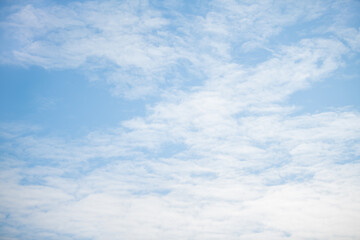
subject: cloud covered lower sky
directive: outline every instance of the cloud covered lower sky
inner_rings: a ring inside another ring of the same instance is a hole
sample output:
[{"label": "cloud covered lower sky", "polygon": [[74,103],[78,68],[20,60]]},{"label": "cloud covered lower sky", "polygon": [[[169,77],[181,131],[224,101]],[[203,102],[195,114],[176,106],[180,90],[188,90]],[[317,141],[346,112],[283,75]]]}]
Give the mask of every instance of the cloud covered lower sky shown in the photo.
[{"label": "cloud covered lower sky", "polygon": [[33,0],[17,1],[3,0],[0,6],[0,239],[187,239],[191,240],[230,239],[300,239],[360,239],[360,224],[360,70],[360,3],[354,0],[316,1],[215,1],[53,1]]}]

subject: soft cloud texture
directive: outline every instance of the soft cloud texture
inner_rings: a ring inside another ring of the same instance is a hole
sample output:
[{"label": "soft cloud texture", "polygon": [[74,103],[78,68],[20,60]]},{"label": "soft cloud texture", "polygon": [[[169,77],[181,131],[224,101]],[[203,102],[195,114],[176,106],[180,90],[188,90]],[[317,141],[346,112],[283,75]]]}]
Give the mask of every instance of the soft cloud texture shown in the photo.
[{"label": "soft cloud texture", "polygon": [[[3,239],[311,239],[359,239],[360,208],[359,199],[360,114],[356,106],[317,112],[298,113],[299,107],[287,102],[293,93],[311,88],[315,84],[327,81],[347,67],[349,59],[358,57],[358,27],[350,24],[353,2],[326,2],[220,1],[164,4],[143,1],[105,2],[35,3],[22,6],[11,6],[1,24],[2,28],[14,42],[1,55],[2,64],[40,67],[53,71],[76,69],[92,81],[106,81],[113,96],[128,99],[144,99],[146,114],[121,122],[114,127],[89,131],[86,136],[66,138],[44,134],[41,127],[30,124],[6,123],[1,124],[0,231]],[[342,22],[328,22],[328,16],[343,18]],[[157,101],[146,102],[150,98]]]}]

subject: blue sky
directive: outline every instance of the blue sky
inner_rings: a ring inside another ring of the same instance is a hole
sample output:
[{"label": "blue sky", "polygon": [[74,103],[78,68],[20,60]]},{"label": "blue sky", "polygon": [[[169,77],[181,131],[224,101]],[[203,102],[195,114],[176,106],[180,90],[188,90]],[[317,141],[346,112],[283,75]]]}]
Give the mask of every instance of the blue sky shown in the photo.
[{"label": "blue sky", "polygon": [[360,176],[360,70],[360,3],[356,1],[151,1],[5,1],[0,2],[0,239],[283,239],[358,239],[360,235]]}]

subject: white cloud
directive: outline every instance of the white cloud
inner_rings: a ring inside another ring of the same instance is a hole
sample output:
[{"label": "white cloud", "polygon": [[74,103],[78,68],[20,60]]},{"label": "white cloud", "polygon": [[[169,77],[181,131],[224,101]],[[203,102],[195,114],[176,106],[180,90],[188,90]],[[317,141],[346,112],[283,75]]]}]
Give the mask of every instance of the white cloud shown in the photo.
[{"label": "white cloud", "polygon": [[[140,96],[147,95],[156,89],[157,81],[164,82],[163,68],[174,62],[177,57],[176,51],[168,46],[168,42],[162,35],[163,29],[168,25],[167,20],[162,17],[158,11],[150,10],[147,4],[140,2],[131,4],[127,3],[105,2],[101,3],[96,2],[72,3],[67,6],[58,6],[36,7],[29,5],[21,8],[7,19],[5,27],[10,35],[20,41],[17,48],[12,50],[13,57],[4,61],[17,62],[28,65],[39,65],[45,68],[52,69],[74,68],[83,67],[86,72],[95,68],[111,72],[108,81],[120,90],[115,92],[124,95],[127,89],[122,89],[128,85],[135,91],[128,95]],[[107,69],[110,63],[114,68]]]},{"label": "white cloud", "polygon": [[[210,3],[206,16],[182,15],[177,12],[157,10],[145,1],[136,1],[131,3],[105,2],[90,1],[92,2],[75,2],[67,5],[41,6],[27,5],[19,8],[4,21],[3,27],[10,39],[17,39],[17,44],[3,52],[2,61],[28,65],[38,65],[48,69],[72,69],[81,67],[82,71],[92,79],[105,79],[113,88],[113,94],[132,98],[137,98],[158,93],[161,88],[183,86],[182,70],[174,74],[174,68],[182,65],[181,61],[185,60],[193,64],[184,66],[195,78],[198,71],[207,73],[209,64],[221,64],[231,61],[233,57],[246,52],[251,49],[233,50],[234,46],[241,45],[267,48],[266,43],[270,38],[278,34],[285,27],[293,24],[298,20],[306,22],[319,16],[325,7],[324,3],[308,4],[303,3],[292,5],[268,1],[259,3],[236,3],[232,1]],[[173,18],[166,18],[167,14]]]},{"label": "white cloud", "polygon": [[[69,140],[38,135],[36,127],[28,133],[25,126],[3,125],[1,136],[6,141],[0,176],[0,211],[1,231],[10,237],[60,239],[257,239],[354,239],[360,235],[356,227],[359,221],[359,161],[360,113],[352,109],[300,115],[296,111],[296,106],[285,105],[284,101],[295,92],[310,87],[312,83],[324,80],[345,64],[344,59],[354,48],[333,37],[306,38],[270,49],[271,55],[259,63],[251,66],[236,61],[231,50],[235,43],[243,46],[242,54],[248,51],[249,46],[267,48],[267,41],[289,25],[318,18],[326,10],[320,1],[316,6],[299,3],[292,5],[267,1],[263,3],[238,3],[231,1],[221,3],[214,1],[202,16],[193,16],[189,19],[179,16],[173,20],[164,17],[164,13],[143,2],[130,3],[104,2],[73,3],[66,6],[41,7],[25,6],[9,17],[7,24],[21,42],[10,61],[39,65],[45,68],[81,68],[102,77],[115,86],[113,92],[124,94],[127,88],[132,90],[127,97],[138,97],[158,93],[167,73],[182,80],[186,79],[177,68],[177,64],[188,64],[191,76],[203,79],[202,84],[185,89],[166,87],[161,91],[161,100],[148,107],[146,115],[123,122],[116,128],[93,132],[81,138]],[[171,32],[168,28],[175,26],[179,28]],[[172,146],[175,152],[167,153]]]},{"label": "white cloud", "polygon": [[[288,108],[277,105],[278,110],[270,111],[260,107],[274,104],[312,81],[330,73],[334,70],[343,51],[332,47],[324,48],[323,40],[315,40],[315,45],[307,40],[305,46],[286,48],[284,54],[250,69],[239,68],[236,64],[228,68],[219,85],[216,74],[204,86],[168,99],[170,102],[161,102],[150,108],[148,116],[127,121],[121,128],[89,134],[86,138],[67,142],[61,140],[26,136],[14,137],[19,149],[36,158],[63,161],[60,172],[56,173],[57,166],[35,170],[19,167],[6,169],[1,200],[4,205],[3,212],[17,213],[11,216],[12,221],[23,224],[27,227],[69,234],[76,238],[91,237],[98,239],[128,238],[135,239],[151,238],[242,239],[254,239],[258,238],[281,239],[289,236],[298,239],[314,236],[320,239],[358,236],[355,226],[359,207],[354,200],[360,193],[356,186],[358,165],[352,162],[353,156],[358,156],[358,141],[360,133],[360,115],[355,112],[332,112],[298,116],[291,116]],[[172,157],[163,157],[157,154],[169,141],[175,144],[185,144],[186,148]],[[261,98],[270,87],[284,94],[279,96],[270,94],[268,98]],[[106,162],[95,169],[90,166],[92,159]],[[271,77],[271,71],[282,73],[282,78]],[[27,179],[30,185],[20,185],[22,179]],[[36,181],[44,181],[43,186],[37,186]],[[244,94],[252,90],[254,97]],[[251,105],[259,107],[252,113]],[[143,152],[141,148],[148,148],[150,153]],[[324,41],[332,46],[339,43]],[[300,74],[305,68],[307,75]],[[9,201],[14,198],[21,202]],[[320,58],[324,63],[318,64]]]}]

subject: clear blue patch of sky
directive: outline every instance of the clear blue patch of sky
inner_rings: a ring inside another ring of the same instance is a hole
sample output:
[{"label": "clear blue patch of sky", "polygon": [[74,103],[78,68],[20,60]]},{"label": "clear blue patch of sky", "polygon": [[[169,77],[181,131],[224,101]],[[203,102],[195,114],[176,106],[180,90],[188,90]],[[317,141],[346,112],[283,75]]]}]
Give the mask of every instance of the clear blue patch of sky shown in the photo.
[{"label": "clear blue patch of sky", "polygon": [[287,102],[288,104],[300,107],[299,111],[296,113],[312,113],[328,111],[340,108],[349,107],[352,109],[360,110],[360,83],[359,60],[353,59],[348,59],[345,68],[341,68],[337,71],[333,75],[312,84],[309,88],[296,92],[290,96]]},{"label": "clear blue patch of sky", "polygon": [[172,18],[176,18],[178,16],[178,12],[181,12],[181,14],[188,17],[193,16],[205,16],[209,9],[210,5],[210,1],[194,0],[183,0],[185,1],[172,0],[164,1],[157,0],[153,1],[150,1],[150,6],[151,6],[162,11],[162,14],[166,17]]},{"label": "clear blue patch of sky", "polygon": [[32,67],[25,69],[13,66],[0,66],[0,122],[14,122],[32,124],[41,126],[52,134],[68,136],[74,136],[84,134],[91,130],[101,129],[115,126],[121,121],[130,119],[134,116],[140,116],[144,114],[145,108],[143,103],[139,100],[125,100],[121,98],[112,96],[109,92],[109,86],[102,81],[89,82],[85,76],[75,71],[49,71],[36,67]]},{"label": "clear blue patch of sky", "polygon": [[263,62],[267,60],[272,57],[272,52],[262,48],[257,48],[250,50],[252,51],[245,52],[241,45],[233,45],[231,48],[231,54],[234,62],[235,62],[242,65],[247,67],[251,67],[255,65]]}]

